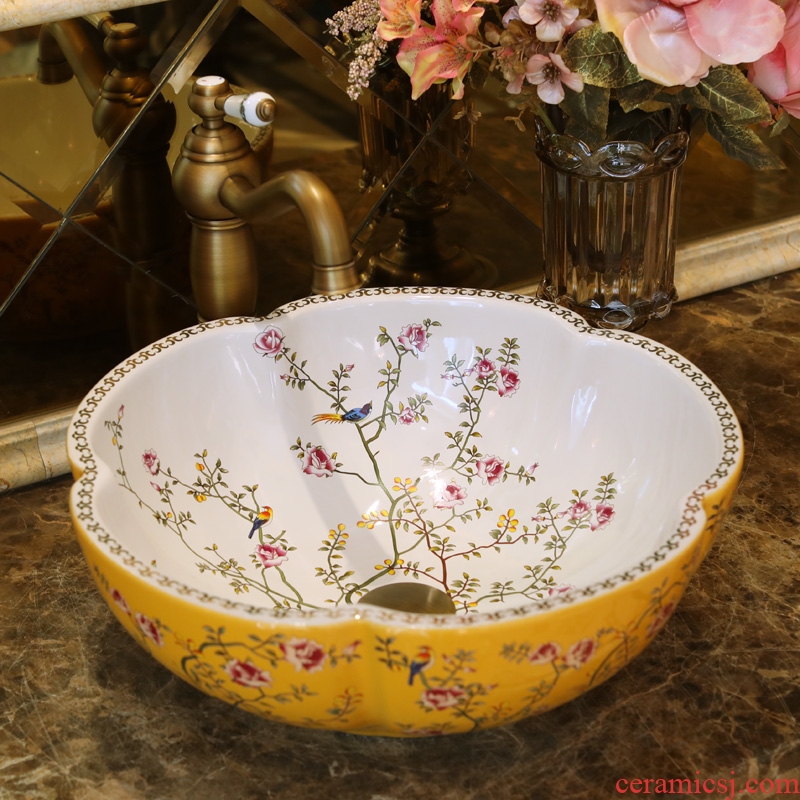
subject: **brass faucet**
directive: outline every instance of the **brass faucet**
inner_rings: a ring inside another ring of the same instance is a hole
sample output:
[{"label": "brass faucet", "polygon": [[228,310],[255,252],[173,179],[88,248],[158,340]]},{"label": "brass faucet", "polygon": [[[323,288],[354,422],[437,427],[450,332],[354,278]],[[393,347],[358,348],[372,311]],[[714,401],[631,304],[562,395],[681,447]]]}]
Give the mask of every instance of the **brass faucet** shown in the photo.
[{"label": "brass faucet", "polygon": [[187,135],[173,170],[173,186],[178,201],[182,204],[193,226],[190,250],[190,268],[193,291],[200,318],[208,320],[229,316],[248,315],[254,313],[257,293],[257,267],[253,234],[249,223],[276,217],[293,208],[298,208],[304,217],[311,241],[313,264],[312,293],[321,294],[345,293],[360,287],[365,280],[356,269],[344,214],[331,191],[321,179],[307,171],[292,169],[261,184],[261,167],[241,129],[224,119],[226,114],[256,125],[271,125],[275,111],[274,99],[264,93],[236,96],[224,78],[210,76],[196,79],[189,101],[190,108],[202,119]]}]

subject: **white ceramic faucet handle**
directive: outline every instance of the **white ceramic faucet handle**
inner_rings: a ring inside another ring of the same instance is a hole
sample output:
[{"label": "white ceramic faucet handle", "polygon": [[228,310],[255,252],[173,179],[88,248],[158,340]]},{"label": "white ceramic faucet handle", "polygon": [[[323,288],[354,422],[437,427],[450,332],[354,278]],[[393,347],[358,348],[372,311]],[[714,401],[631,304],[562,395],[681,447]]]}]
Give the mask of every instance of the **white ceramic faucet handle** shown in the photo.
[{"label": "white ceramic faucet handle", "polygon": [[228,96],[224,102],[224,110],[227,115],[240,119],[249,124],[256,127],[263,127],[272,123],[275,115],[275,100],[268,92],[259,91],[243,95],[235,94]]}]

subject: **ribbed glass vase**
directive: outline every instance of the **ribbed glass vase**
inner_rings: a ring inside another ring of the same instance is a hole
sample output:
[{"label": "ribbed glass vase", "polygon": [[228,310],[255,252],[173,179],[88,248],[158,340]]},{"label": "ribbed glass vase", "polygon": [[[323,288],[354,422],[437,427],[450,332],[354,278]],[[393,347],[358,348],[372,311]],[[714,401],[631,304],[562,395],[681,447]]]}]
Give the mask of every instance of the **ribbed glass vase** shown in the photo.
[{"label": "ribbed glass vase", "polygon": [[682,166],[689,145],[689,119],[686,113],[662,115],[650,129],[655,133],[647,143],[626,139],[610,141],[593,150],[582,141],[564,134],[552,133],[537,118],[536,151],[540,161],[543,216],[544,272],[539,295],[576,311],[597,327],[627,330],[640,329],[649,319],[666,317],[675,298],[674,273]]}]

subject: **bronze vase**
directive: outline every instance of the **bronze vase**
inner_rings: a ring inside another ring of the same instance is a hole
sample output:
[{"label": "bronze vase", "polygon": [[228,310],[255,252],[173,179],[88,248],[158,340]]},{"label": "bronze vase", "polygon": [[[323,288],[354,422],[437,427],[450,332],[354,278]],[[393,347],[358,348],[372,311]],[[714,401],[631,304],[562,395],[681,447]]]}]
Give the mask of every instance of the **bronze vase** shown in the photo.
[{"label": "bronze vase", "polygon": [[416,101],[411,100],[407,76],[396,70],[387,70],[378,77],[379,84],[370,108],[359,107],[359,120],[363,154],[362,190],[377,190],[383,193],[378,217],[389,215],[402,223],[401,231],[395,242],[370,258],[371,282],[378,285],[425,285],[482,287],[491,285],[497,272],[490,262],[445,239],[440,235],[439,222],[451,209],[454,197],[467,191],[472,178],[464,163],[474,145],[474,127],[463,113],[464,102],[452,100],[448,84],[434,85]]}]

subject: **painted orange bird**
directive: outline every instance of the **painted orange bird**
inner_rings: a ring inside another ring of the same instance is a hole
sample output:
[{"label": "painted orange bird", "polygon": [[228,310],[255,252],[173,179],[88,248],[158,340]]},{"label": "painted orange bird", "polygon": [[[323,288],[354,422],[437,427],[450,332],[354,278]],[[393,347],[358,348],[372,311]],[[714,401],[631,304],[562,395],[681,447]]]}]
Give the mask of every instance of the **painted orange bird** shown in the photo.
[{"label": "painted orange bird", "polygon": [[269,506],[263,506],[263,510],[256,515],[251,529],[248,538],[252,538],[257,531],[272,520],[273,514],[273,509]]},{"label": "painted orange bird", "polygon": [[371,401],[359,408],[355,408],[350,410],[344,414],[337,414],[331,413],[315,415],[312,419],[312,425],[321,422],[335,423],[348,422],[360,422],[370,414],[372,407]]}]

